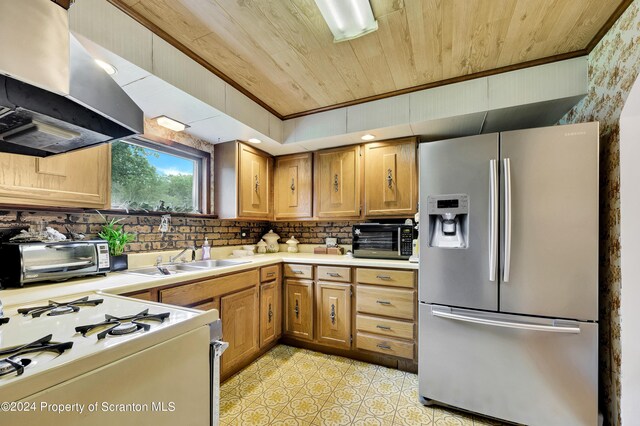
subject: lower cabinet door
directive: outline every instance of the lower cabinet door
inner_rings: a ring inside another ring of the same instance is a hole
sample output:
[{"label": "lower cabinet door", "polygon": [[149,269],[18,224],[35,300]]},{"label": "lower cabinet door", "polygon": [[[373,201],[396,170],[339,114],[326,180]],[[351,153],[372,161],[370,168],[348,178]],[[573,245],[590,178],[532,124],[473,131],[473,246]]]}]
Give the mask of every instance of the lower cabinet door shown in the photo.
[{"label": "lower cabinet door", "polygon": [[228,349],[223,353],[222,360],[222,373],[223,375],[247,358],[254,354],[258,349],[259,335],[259,320],[258,291],[257,287],[252,287],[245,290],[222,297],[220,304],[220,313],[222,322],[223,340],[229,343]]},{"label": "lower cabinet door", "polygon": [[297,280],[286,280],[285,284],[286,292],[285,333],[296,338],[308,340],[313,340],[313,281]]},{"label": "lower cabinet door", "polygon": [[260,285],[260,347],[261,347],[272,342],[278,338],[279,330],[278,325],[280,321],[280,309],[278,285],[276,281]]},{"label": "lower cabinet door", "polygon": [[351,284],[342,284],[319,282],[316,289],[318,334],[317,339],[318,343],[324,344],[336,347],[349,349],[351,346]]}]

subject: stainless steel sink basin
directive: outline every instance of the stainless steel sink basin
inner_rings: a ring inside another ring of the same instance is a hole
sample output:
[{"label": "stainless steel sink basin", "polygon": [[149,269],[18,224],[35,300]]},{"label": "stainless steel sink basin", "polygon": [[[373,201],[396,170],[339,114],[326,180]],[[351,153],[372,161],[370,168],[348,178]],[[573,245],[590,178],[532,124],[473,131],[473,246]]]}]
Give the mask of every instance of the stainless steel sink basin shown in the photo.
[{"label": "stainless steel sink basin", "polygon": [[[248,263],[251,261],[233,260],[202,260],[204,261],[199,261],[187,263],[167,264],[160,266],[169,271],[170,275],[183,273],[186,272],[201,271],[207,269],[212,269]],[[166,275],[155,266],[151,266],[149,267],[137,268],[126,271],[126,273],[137,275],[152,276],[164,276]]]},{"label": "stainless steel sink basin", "polygon": [[203,260],[201,261],[197,261],[189,263],[189,266],[192,266],[202,268],[216,268],[236,265],[250,263],[250,261],[246,260]]},{"label": "stainless steel sink basin", "polygon": [[[200,267],[192,266],[192,264],[172,264],[168,265],[162,265],[162,267],[169,271],[170,275],[182,273],[187,272],[200,271],[204,268]],[[165,276],[166,274],[160,271],[155,265],[151,267],[146,267],[128,270],[127,273],[140,275],[151,276]]]}]

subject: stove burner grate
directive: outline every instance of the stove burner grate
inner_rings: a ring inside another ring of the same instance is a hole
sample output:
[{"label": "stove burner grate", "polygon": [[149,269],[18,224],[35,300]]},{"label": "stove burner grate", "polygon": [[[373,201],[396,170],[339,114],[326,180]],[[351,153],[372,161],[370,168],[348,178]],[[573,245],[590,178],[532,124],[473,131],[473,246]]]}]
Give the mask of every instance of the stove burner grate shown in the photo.
[{"label": "stove burner grate", "polygon": [[48,316],[54,316],[68,314],[78,312],[81,306],[95,306],[103,303],[103,299],[99,299],[89,300],[88,296],[73,301],[60,303],[50,300],[48,305],[28,308],[22,308],[18,309],[18,313],[25,315],[25,316],[30,315],[34,318],[39,317],[46,312]]},{"label": "stove burner grate", "polygon": [[10,320],[10,318],[8,317],[0,317],[0,325],[2,325],[8,323]]},{"label": "stove burner grate", "polygon": [[60,355],[73,346],[73,342],[51,342],[52,335],[50,334],[42,338],[33,342],[21,345],[0,349],[0,377],[15,372],[18,376],[24,373],[24,368],[32,363],[32,359],[23,358],[22,355],[41,352],[55,352]]},{"label": "stove burner grate", "polygon": [[165,319],[169,317],[170,313],[149,314],[147,309],[137,314],[123,317],[115,317],[106,313],[104,322],[76,327],[75,330],[86,337],[89,332],[97,328],[109,327],[96,335],[98,340],[104,339],[108,335],[118,336],[132,333],[141,330],[148,331],[152,326],[143,321],[154,321],[162,323]]}]

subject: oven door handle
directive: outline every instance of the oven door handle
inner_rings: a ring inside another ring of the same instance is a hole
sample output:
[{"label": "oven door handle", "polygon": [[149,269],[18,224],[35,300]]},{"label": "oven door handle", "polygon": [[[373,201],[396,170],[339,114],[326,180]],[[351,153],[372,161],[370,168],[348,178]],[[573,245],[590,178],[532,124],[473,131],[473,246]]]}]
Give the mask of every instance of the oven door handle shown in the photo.
[{"label": "oven door handle", "polygon": [[85,247],[93,245],[94,244],[88,243],[73,243],[71,244],[54,244],[46,245],[45,247],[49,249],[54,249],[59,250],[68,248],[72,248]]},{"label": "oven door handle", "polygon": [[220,358],[225,350],[229,347],[229,343],[219,340],[215,340],[210,343],[210,393],[211,397],[210,410],[210,422],[211,426],[219,426],[220,408]]},{"label": "oven door handle", "polygon": [[77,262],[54,265],[44,266],[37,266],[25,267],[25,272],[34,273],[52,273],[74,271],[92,267],[94,267],[95,263],[91,261],[84,262]]}]

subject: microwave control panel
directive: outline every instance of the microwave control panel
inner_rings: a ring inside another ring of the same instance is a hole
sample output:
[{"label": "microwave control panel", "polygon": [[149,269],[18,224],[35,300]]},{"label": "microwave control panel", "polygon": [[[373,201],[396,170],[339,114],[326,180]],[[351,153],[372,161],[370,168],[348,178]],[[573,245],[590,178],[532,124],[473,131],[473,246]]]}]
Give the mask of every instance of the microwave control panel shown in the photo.
[{"label": "microwave control panel", "polygon": [[100,243],[96,245],[98,261],[98,269],[101,270],[105,269],[109,271],[110,265],[109,249],[107,243]]}]

